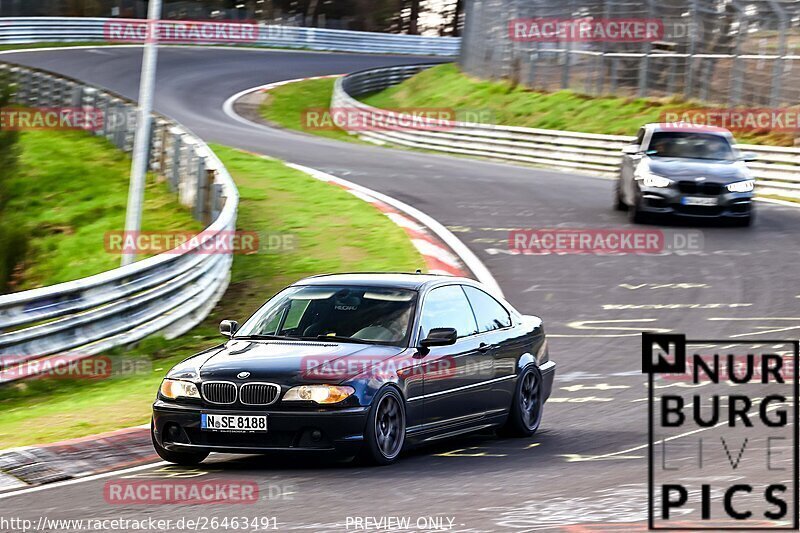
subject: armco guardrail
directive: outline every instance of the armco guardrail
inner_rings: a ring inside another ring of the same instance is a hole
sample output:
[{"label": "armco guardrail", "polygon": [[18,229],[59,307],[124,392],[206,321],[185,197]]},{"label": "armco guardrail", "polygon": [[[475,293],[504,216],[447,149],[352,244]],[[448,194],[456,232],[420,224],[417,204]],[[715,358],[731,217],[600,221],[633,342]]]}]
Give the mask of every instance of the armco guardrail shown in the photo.
[{"label": "armco guardrail", "polygon": [[[199,249],[211,240],[235,230],[238,201],[238,192],[227,170],[204,142],[180,125],[157,115],[154,121],[150,157],[150,169],[166,178],[182,204],[192,208],[195,218],[210,225],[186,248],[145,259],[128,266],[85,278],[48,287],[0,296],[0,384],[28,377],[43,369],[81,359],[115,346],[129,344],[159,331],[170,338],[182,334],[205,318],[227,288],[232,260],[230,253],[209,253]],[[118,95],[48,72],[0,62],[0,69],[10,74],[17,83],[15,105],[44,108],[82,108],[103,110],[103,129],[96,132],[127,152],[132,150],[135,127],[136,104]]]},{"label": "armco guardrail", "polygon": [[[403,128],[379,127],[350,132],[367,140],[435,151],[482,157],[505,161],[533,164],[561,170],[572,170],[612,177],[616,175],[620,165],[622,148],[632,141],[633,137],[469,123],[428,120],[420,118],[403,117]],[[347,114],[333,114],[333,121],[339,119],[339,126],[347,130],[347,123],[339,117],[346,117],[353,123],[352,113],[359,115],[358,124],[390,125],[397,122],[399,117],[390,111],[375,108],[357,100],[361,96],[390,87],[434,65],[426,64],[372,69],[351,74],[337,79],[330,107],[349,110]],[[800,149],[759,145],[738,145],[741,150],[755,152],[759,160],[749,164],[757,181],[757,191],[762,195],[776,195],[800,200]],[[416,124],[409,128],[406,124]]]},{"label": "armco guardrail", "polygon": [[[458,56],[460,49],[461,38],[419,36],[299,27],[268,25],[261,24],[258,38],[246,45],[329,51],[423,55]],[[106,25],[120,19],[94,18],[67,18],[38,17],[34,18],[0,18],[0,45],[57,42],[109,42],[105,31]]]}]

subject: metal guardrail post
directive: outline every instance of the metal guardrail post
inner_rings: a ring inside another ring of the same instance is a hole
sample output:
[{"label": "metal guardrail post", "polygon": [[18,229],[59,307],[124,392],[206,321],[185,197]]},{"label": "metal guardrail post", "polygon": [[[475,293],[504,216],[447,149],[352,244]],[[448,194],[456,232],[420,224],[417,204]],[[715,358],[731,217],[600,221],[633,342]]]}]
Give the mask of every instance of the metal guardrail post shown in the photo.
[{"label": "metal guardrail post", "polygon": [[170,188],[173,192],[177,192],[180,179],[182,144],[182,134],[176,133],[172,135],[171,166],[169,177]]},{"label": "metal guardrail post", "polygon": [[211,192],[210,211],[211,219],[215,219],[218,218],[224,201],[224,197],[223,196],[224,192],[222,184],[218,183],[211,183]]},{"label": "metal guardrail post", "polygon": [[209,173],[206,167],[206,162],[204,157],[198,157],[195,179],[196,179],[196,189],[194,211],[194,218],[200,222],[204,222],[208,212],[207,208],[209,181]]}]

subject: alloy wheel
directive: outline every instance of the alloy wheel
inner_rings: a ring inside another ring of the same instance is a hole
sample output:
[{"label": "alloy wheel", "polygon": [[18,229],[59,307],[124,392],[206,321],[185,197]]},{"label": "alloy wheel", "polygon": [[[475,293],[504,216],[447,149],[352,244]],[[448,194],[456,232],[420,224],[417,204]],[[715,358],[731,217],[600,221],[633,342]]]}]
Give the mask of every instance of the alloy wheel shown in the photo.
[{"label": "alloy wheel", "polygon": [[538,422],[539,418],[541,404],[540,397],[540,383],[533,371],[525,375],[523,380],[520,397],[520,409],[525,425],[529,428],[534,428]]},{"label": "alloy wheel", "polygon": [[381,399],[376,412],[375,425],[375,432],[377,444],[382,455],[388,459],[392,458],[399,454],[404,440],[405,424],[401,406],[396,398],[392,395],[387,395]]}]

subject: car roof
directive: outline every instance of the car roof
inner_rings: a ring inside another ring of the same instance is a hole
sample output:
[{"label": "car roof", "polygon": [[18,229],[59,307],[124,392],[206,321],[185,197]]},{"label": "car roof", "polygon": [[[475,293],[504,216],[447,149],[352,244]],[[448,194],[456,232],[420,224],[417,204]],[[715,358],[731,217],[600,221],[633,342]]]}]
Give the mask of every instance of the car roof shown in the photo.
[{"label": "car roof", "polygon": [[419,290],[426,285],[444,282],[451,282],[477,284],[475,281],[467,278],[443,275],[412,273],[352,273],[330,274],[314,276],[300,280],[292,285],[358,285],[374,287],[401,288],[415,290]]},{"label": "car roof", "polygon": [[650,123],[645,125],[645,128],[651,129],[654,132],[689,132],[706,133],[726,135],[732,135],[730,131],[724,128],[713,126],[703,125],[699,125],[687,122],[675,122],[671,123]]}]

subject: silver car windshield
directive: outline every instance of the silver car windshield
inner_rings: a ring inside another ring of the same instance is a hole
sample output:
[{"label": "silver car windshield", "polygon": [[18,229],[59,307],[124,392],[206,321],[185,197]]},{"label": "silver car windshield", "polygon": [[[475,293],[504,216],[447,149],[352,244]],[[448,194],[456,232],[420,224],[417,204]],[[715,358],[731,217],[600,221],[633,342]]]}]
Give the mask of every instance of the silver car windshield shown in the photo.
[{"label": "silver car windshield", "polygon": [[293,339],[318,340],[328,339],[346,342],[406,346],[408,341],[417,300],[417,292],[412,290],[380,287],[356,286],[324,286],[315,285],[290,287],[272,298],[242,326],[234,338],[257,337],[276,337]]}]

